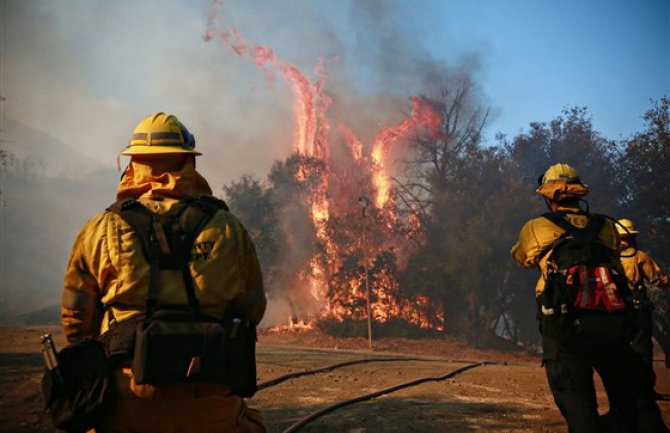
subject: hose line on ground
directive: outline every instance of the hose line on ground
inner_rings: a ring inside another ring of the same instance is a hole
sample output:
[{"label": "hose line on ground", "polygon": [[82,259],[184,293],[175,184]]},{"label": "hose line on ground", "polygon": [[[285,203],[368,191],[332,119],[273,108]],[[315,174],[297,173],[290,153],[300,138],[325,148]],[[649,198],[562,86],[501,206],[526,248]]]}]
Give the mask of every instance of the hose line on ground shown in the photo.
[{"label": "hose line on ground", "polygon": [[259,391],[264,389],[294,378],[326,372],[339,368],[358,364],[376,362],[387,362],[410,361],[428,361],[430,360],[419,358],[410,358],[405,357],[401,358],[369,358],[343,362],[316,369],[302,371],[286,374],[270,380],[258,384],[258,389]]},{"label": "hose line on ground", "polygon": [[420,378],[367,394],[337,402],[314,412],[302,418],[282,432],[285,433],[292,433],[297,431],[310,422],[324,415],[342,407],[350,405],[375,398],[385,394],[391,393],[401,389],[419,385],[420,384],[431,381],[442,381],[453,377],[461,373],[474,368],[486,365],[492,365],[497,363],[486,361],[469,364],[451,371],[441,376],[436,376]]}]

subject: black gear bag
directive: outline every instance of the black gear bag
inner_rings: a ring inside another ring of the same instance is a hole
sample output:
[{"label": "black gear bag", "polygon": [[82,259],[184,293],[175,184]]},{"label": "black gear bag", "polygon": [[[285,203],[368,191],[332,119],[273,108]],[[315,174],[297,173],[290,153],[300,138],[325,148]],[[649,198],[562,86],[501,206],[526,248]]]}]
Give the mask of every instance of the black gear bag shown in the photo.
[{"label": "black gear bag", "polygon": [[566,231],[551,245],[548,260],[548,272],[543,293],[538,297],[538,315],[543,336],[564,343],[576,335],[603,339],[619,338],[630,332],[630,293],[627,280],[615,253],[597,240],[598,235],[608,217],[597,214],[589,215],[588,223],[582,228],[575,227],[567,220],[565,212],[555,212],[542,215]]},{"label": "black gear bag", "polygon": [[45,359],[46,368],[42,380],[42,388],[46,406],[51,416],[54,427],[70,433],[82,433],[94,427],[97,420],[101,418],[110,407],[110,403],[113,398],[110,374],[110,365],[104,344],[98,340],[90,338],[67,346],[57,353],[50,335],[43,336],[43,355]]},{"label": "black gear bag", "polygon": [[[150,264],[150,282],[146,300],[146,316],[135,328],[133,353],[131,367],[137,384],[183,383],[188,382],[221,383],[230,385],[236,394],[243,397],[252,397],[257,390],[256,383],[255,349],[256,337],[255,324],[244,318],[235,316],[233,302],[229,303],[222,319],[207,316],[201,313],[189,267],[189,262],[193,244],[197,235],[217,211],[222,208],[227,209],[223,202],[210,197],[204,197],[189,203],[177,216],[163,216],[152,213],[137,201],[133,200],[116,203],[109,208],[120,215],[142,238],[144,256]],[[157,301],[159,289],[158,276],[161,269],[180,269],[189,303],[185,309],[161,308]]]}]

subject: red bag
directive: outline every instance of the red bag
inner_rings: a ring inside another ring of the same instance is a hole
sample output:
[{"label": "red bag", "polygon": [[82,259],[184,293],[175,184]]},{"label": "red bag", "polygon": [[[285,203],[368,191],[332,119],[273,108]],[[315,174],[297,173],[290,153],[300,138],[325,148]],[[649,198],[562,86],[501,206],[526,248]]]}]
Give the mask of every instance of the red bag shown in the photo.
[{"label": "red bag", "polygon": [[591,267],[583,265],[577,265],[569,268],[566,283],[573,286],[575,295],[574,306],[576,310],[587,310],[612,312],[623,311],[626,305],[620,294],[612,274],[613,270],[606,266]]}]

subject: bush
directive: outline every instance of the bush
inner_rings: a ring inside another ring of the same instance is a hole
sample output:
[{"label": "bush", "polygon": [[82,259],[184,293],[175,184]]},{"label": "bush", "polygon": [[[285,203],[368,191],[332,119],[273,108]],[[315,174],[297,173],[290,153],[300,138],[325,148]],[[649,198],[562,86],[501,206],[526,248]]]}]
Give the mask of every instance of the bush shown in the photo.
[{"label": "bush", "polygon": [[[395,337],[399,337],[416,339],[425,338],[438,338],[442,336],[442,332],[434,329],[421,328],[402,319],[391,319],[383,323],[372,322],[372,332],[374,338]],[[317,321],[317,328],[327,334],[337,337],[362,337],[367,338],[367,320],[350,320],[340,321],[330,318],[325,318]]]}]

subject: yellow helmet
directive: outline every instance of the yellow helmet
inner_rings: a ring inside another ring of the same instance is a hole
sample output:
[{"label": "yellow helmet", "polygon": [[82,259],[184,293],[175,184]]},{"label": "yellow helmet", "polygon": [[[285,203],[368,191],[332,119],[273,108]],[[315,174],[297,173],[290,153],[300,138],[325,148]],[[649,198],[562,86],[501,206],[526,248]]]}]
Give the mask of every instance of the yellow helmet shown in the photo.
[{"label": "yellow helmet", "polygon": [[202,154],[194,150],[195,146],[195,138],[178,119],[174,115],[170,115],[163,112],[159,112],[148,116],[138,123],[135,129],[127,147],[120,153],[124,155],[137,155],[160,154],[183,153],[198,155]]},{"label": "yellow helmet", "polygon": [[559,163],[548,168],[544,174],[541,179],[540,184],[551,182],[562,181],[568,183],[581,183],[580,177],[578,172],[572,167],[567,164]]},{"label": "yellow helmet", "polygon": [[640,234],[635,228],[633,222],[629,219],[624,218],[617,221],[616,227],[617,231],[621,237],[634,236]]},{"label": "yellow helmet", "polygon": [[551,166],[546,171],[538,180],[539,185],[537,192],[547,198],[554,201],[559,201],[571,198],[579,198],[587,195],[589,191],[588,186],[582,183],[578,172],[572,167],[567,164],[560,163]]}]

